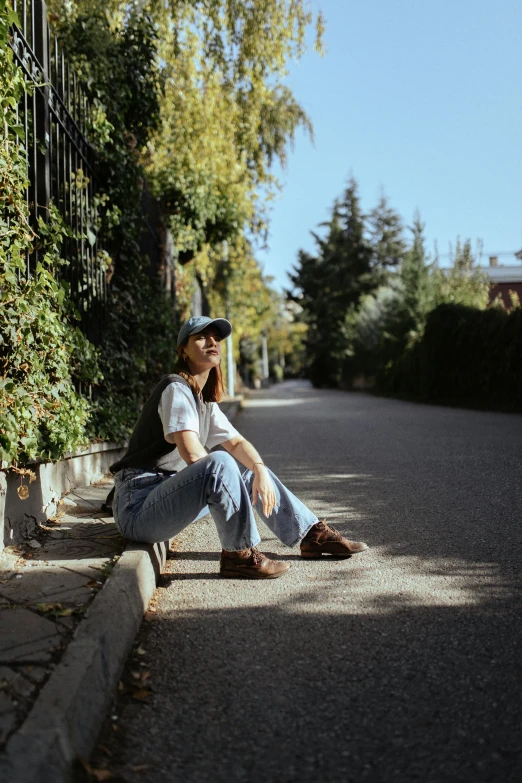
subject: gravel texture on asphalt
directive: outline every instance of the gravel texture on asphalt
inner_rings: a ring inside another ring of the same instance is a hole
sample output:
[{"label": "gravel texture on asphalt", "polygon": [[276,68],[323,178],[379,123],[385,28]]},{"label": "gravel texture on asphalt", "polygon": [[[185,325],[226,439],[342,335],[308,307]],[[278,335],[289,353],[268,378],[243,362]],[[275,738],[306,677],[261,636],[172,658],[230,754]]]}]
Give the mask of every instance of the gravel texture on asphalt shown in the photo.
[{"label": "gravel texture on asphalt", "polygon": [[184,531],[158,594],[157,611],[139,633],[140,654],[130,658],[124,679],[139,676],[138,662],[149,672],[150,696],[133,700],[122,688],[92,761],[95,767],[106,765],[128,783],[269,781],[434,782],[508,782],[522,779],[520,656],[520,611],[522,416],[427,406],[331,390],[315,390],[304,382],[290,382],[253,394],[234,424],[257,447],[267,463],[310,508],[349,537],[368,542],[371,550],[347,560],[300,561],[298,551],[284,548],[263,525],[261,550],[291,560],[292,568],[282,579],[263,581],[222,580],[218,575],[219,542],[210,515]]}]

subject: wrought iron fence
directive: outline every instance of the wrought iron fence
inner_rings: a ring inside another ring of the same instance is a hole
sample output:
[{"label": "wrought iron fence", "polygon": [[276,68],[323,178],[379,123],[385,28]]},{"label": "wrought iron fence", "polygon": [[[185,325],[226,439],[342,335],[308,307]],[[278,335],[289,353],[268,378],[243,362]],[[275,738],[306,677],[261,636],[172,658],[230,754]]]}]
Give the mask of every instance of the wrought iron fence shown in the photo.
[{"label": "wrought iron fence", "polygon": [[[60,267],[59,274],[70,285],[70,296],[80,315],[80,327],[90,340],[98,344],[101,340],[107,300],[107,285],[103,254],[97,239],[95,199],[96,195],[95,156],[87,138],[91,112],[87,99],[55,36],[49,30],[45,0],[14,0],[13,5],[20,21],[20,28],[14,25],[11,45],[16,61],[34,88],[25,94],[18,108],[19,122],[24,128],[28,177],[27,202],[33,225],[37,228],[39,217],[47,222],[51,202],[57,207],[73,236],[65,239],[62,254],[69,264]],[[27,257],[27,273],[31,274],[38,259],[36,251]]]}]

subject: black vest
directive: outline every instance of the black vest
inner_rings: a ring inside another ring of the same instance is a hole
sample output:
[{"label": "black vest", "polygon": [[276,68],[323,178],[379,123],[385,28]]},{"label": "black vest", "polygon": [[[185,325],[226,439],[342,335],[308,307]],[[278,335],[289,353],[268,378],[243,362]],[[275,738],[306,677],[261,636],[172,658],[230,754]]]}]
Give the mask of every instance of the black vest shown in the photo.
[{"label": "black vest", "polygon": [[176,448],[175,444],[168,443],[165,439],[161,420],[158,411],[158,407],[163,391],[174,381],[180,381],[189,386],[187,382],[178,375],[172,374],[163,377],[154,389],[144,406],[130,438],[126,454],[109,468],[113,474],[125,468],[141,468],[148,470],[160,469],[165,470],[177,470],[173,465],[172,458]]}]

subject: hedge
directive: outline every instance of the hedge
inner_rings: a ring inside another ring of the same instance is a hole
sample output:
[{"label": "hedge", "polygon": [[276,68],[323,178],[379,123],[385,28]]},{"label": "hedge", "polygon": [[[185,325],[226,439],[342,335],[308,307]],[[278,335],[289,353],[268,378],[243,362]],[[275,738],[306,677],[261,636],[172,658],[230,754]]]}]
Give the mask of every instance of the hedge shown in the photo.
[{"label": "hedge", "polygon": [[383,381],[381,391],[426,401],[480,407],[513,410],[522,410],[522,308],[517,308],[509,312],[496,308],[481,310],[460,305],[445,304],[439,306],[429,314],[423,338],[408,349],[389,371]]}]

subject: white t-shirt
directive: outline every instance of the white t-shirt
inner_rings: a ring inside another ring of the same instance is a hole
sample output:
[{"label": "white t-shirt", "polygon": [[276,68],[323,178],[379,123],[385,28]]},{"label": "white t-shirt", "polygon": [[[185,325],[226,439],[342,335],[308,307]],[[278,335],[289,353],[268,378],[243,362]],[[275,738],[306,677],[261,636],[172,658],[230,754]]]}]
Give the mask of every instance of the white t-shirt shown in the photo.
[{"label": "white t-shirt", "polygon": [[[240,435],[215,402],[197,404],[192,391],[184,379],[179,380],[173,382],[163,390],[158,407],[158,411],[163,427],[165,437],[169,434],[185,430],[189,430],[197,433],[203,446],[209,450],[216,446]],[[187,466],[176,450],[175,459],[176,463],[175,470],[180,470]]]}]

